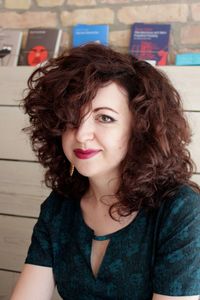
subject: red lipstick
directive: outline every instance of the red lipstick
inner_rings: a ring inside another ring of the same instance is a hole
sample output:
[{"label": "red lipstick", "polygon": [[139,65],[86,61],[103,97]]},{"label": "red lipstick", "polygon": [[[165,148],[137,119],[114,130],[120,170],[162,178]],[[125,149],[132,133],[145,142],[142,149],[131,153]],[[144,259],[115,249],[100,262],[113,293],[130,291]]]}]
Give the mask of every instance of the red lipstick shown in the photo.
[{"label": "red lipstick", "polygon": [[88,159],[94,156],[102,150],[89,149],[85,150],[81,149],[74,149],[74,152],[77,158],[78,157],[80,159]]}]

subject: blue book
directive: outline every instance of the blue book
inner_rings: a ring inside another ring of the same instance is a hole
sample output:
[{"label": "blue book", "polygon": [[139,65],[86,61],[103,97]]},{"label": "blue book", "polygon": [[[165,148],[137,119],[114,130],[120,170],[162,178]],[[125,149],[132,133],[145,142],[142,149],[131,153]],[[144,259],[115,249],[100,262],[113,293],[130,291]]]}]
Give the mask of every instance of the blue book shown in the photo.
[{"label": "blue book", "polygon": [[86,44],[92,42],[94,42],[99,43],[104,45],[108,45],[109,29],[109,25],[93,25],[81,24],[77,24],[77,25],[73,27],[73,47],[75,47]]},{"label": "blue book", "polygon": [[130,52],[132,54],[139,59],[148,61],[157,65],[166,65],[167,63],[169,47],[170,24],[154,24],[138,23],[134,23],[131,29]]},{"label": "blue book", "polygon": [[200,64],[200,53],[184,53],[182,54],[177,54],[176,56],[176,60],[175,64],[179,66],[199,66]]}]

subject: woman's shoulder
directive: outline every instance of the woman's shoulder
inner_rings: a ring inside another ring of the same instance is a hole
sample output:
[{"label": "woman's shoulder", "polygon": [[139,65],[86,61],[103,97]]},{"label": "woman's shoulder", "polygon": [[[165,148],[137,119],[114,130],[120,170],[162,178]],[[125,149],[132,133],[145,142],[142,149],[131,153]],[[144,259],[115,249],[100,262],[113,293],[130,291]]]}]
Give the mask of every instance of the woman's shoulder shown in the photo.
[{"label": "woman's shoulder", "polygon": [[174,196],[164,202],[164,206],[167,207],[170,212],[174,212],[176,215],[176,213],[181,211],[186,210],[192,211],[194,209],[200,209],[200,193],[199,193],[192,188],[191,186],[187,185],[181,185],[177,190]]},{"label": "woman's shoulder", "polygon": [[181,185],[177,191],[176,195],[175,193],[175,198],[178,197],[184,197],[186,199],[196,199],[198,202],[200,198],[200,193],[195,190],[192,186],[188,185]]},{"label": "woman's shoulder", "polygon": [[[193,226],[197,227],[197,223],[200,224],[200,194],[191,187],[186,185],[184,185],[179,188],[174,196],[169,199],[166,199],[161,206],[159,210],[158,217],[160,226],[159,227],[163,229],[161,231],[169,233],[171,230],[178,230],[183,229],[189,226]],[[200,226],[198,225],[198,230],[200,230]]]},{"label": "woman's shoulder", "polygon": [[181,186],[173,197],[165,200],[160,210],[160,217],[155,238],[155,255],[153,261],[153,280],[154,292],[159,294],[174,295],[197,295],[199,292],[199,277],[198,277],[200,258],[200,195],[191,186]]},{"label": "woman's shoulder", "polygon": [[47,198],[42,202],[40,211],[40,215],[42,215],[45,222],[49,222],[51,221],[55,218],[59,218],[63,215],[65,215],[66,220],[67,218],[72,216],[77,207],[77,202],[76,200],[69,197],[70,196],[66,196],[59,194],[56,190],[52,190]]}]

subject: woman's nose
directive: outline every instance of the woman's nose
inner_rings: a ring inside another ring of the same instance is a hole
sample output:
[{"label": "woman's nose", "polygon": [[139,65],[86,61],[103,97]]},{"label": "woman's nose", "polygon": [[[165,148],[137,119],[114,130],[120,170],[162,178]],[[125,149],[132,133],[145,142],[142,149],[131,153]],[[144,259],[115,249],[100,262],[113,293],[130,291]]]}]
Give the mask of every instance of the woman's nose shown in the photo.
[{"label": "woman's nose", "polygon": [[90,115],[82,119],[82,120],[79,127],[77,128],[76,133],[76,137],[77,141],[82,143],[88,140],[92,140],[94,136],[94,126],[92,118],[92,116]]}]

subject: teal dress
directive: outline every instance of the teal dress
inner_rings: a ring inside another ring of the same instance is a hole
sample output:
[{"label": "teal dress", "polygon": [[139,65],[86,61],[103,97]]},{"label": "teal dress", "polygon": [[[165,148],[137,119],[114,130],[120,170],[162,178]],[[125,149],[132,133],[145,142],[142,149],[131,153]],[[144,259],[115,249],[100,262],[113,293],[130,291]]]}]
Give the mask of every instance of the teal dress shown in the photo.
[{"label": "teal dress", "polygon": [[[95,236],[93,230],[85,223],[81,213],[80,202],[60,196],[54,190],[42,204],[39,218],[34,228],[31,243],[25,263],[42,266],[52,267],[56,285],[61,298],[69,300],[151,300],[154,293],[172,296],[187,296],[200,294],[200,195],[194,192],[190,187],[182,186],[175,196],[169,200],[163,202],[161,206],[152,213],[148,213],[141,209],[135,219],[125,227],[115,232],[105,236]],[[96,277],[93,274],[90,261],[92,239],[111,239]]]}]

